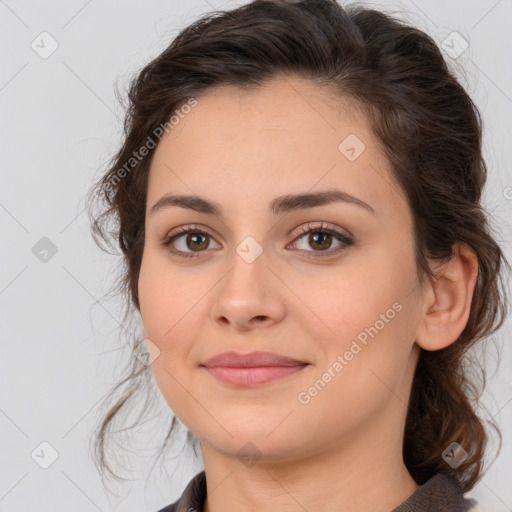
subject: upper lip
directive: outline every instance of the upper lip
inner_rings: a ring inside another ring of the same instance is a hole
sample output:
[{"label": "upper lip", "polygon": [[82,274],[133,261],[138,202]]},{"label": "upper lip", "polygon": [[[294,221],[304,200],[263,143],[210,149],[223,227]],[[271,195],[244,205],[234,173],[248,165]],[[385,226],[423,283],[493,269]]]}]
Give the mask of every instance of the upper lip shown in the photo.
[{"label": "upper lip", "polygon": [[231,351],[221,353],[203,362],[200,366],[215,367],[234,367],[238,368],[243,367],[293,366],[310,364],[305,361],[284,356],[276,353],[268,352],[254,352],[243,354]]}]

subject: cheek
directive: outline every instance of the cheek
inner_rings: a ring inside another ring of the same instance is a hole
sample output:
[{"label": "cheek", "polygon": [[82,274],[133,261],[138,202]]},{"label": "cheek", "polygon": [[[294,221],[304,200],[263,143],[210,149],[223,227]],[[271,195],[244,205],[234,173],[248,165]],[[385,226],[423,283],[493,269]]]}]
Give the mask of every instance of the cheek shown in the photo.
[{"label": "cheek", "polygon": [[162,345],[161,349],[165,351],[169,340],[182,338],[185,326],[198,317],[198,307],[209,290],[209,286],[206,280],[188,271],[170,265],[165,256],[154,251],[148,251],[144,255],[141,265],[138,286],[141,316],[147,336],[158,345]]},{"label": "cheek", "polygon": [[[409,268],[388,264],[382,268],[335,282],[336,291],[329,294],[329,299],[324,301],[323,318],[336,334],[329,343],[322,343],[326,356],[326,364],[318,374],[320,392],[313,405],[319,412],[330,403],[342,404],[342,408],[333,410],[333,423],[346,420],[346,413],[350,411],[354,418],[347,420],[357,422],[366,415],[375,413],[399,397],[398,405],[406,401],[404,381],[414,340],[414,335],[418,320],[415,294],[411,293],[416,281],[415,267],[411,264]],[[324,388],[323,381],[329,381]]]},{"label": "cheek", "polygon": [[155,380],[164,398],[172,410],[180,412],[180,418],[186,420],[187,399],[190,397],[187,393],[189,375],[197,363],[193,349],[198,340],[198,319],[207,316],[205,296],[213,285],[209,281],[179,269],[173,271],[163,256],[149,252],[144,255],[139,276],[138,287],[141,315],[145,337],[150,339],[158,348],[160,353],[151,365]]},{"label": "cheek", "polygon": [[404,310],[416,283],[416,277],[414,266],[403,263],[391,252],[387,255],[381,250],[379,254],[369,254],[355,258],[340,266],[327,268],[313,276],[298,272],[289,278],[293,284],[293,291],[301,303],[297,302],[297,308],[304,309],[304,315],[296,316],[310,332],[314,327],[321,340],[329,340],[335,345],[342,345],[348,340],[352,340],[362,333],[362,339],[367,328],[376,325],[380,338],[386,338],[381,334],[394,332],[397,326],[406,315],[396,310]]},{"label": "cheek", "polygon": [[305,429],[318,429],[318,419],[322,418],[322,429],[326,436],[328,432],[355,431],[364,424],[372,424],[392,403],[399,413],[407,400],[407,388],[404,384],[414,337],[414,319],[413,312],[401,288],[390,287],[386,279],[379,281],[374,279],[371,286],[362,287],[356,278],[337,281],[334,292],[313,299],[318,300],[318,313],[324,325],[329,327],[329,336],[317,337],[318,348],[317,352],[322,354],[320,363],[313,373],[297,394],[298,414]]},{"label": "cheek", "polygon": [[314,377],[320,379],[318,387],[324,397],[317,402],[327,405],[330,398],[357,409],[362,397],[375,397],[375,407],[383,395],[398,387],[409,358],[417,325],[417,309],[415,301],[416,272],[414,262],[400,258],[390,250],[387,254],[383,251],[338,269],[333,269],[329,274],[316,279],[304,278],[295,290],[298,296],[305,297],[305,301],[313,314],[304,315],[302,327],[318,342],[322,356],[318,370]]}]

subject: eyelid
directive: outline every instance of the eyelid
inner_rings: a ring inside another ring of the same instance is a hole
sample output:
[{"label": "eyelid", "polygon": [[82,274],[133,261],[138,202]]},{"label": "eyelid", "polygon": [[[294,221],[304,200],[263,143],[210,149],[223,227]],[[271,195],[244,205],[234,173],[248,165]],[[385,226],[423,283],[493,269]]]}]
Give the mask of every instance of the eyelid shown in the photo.
[{"label": "eyelid", "polygon": [[164,236],[164,241],[174,237],[181,234],[185,234],[192,231],[202,232],[213,238],[214,238],[207,228],[199,224],[190,224],[188,225],[180,226],[174,229]]},{"label": "eyelid", "polygon": [[[353,235],[347,230],[326,222],[324,221],[310,221],[296,229],[292,230],[288,236],[293,236],[293,241],[297,237],[310,231],[317,230],[321,231],[324,230],[329,231],[333,231],[342,236],[348,239],[353,239]],[[315,222],[320,223],[315,225]]]}]

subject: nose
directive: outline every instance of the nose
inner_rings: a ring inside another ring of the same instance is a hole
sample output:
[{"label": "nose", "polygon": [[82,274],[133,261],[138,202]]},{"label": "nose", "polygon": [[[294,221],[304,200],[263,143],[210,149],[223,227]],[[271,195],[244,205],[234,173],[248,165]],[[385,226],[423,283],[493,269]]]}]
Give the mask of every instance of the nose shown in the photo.
[{"label": "nose", "polygon": [[281,322],[285,314],[285,306],[283,285],[274,272],[264,251],[255,260],[246,259],[234,250],[230,268],[218,285],[214,289],[214,299],[211,313],[213,321],[225,327],[230,326],[239,331],[246,331],[263,326],[268,327]]}]

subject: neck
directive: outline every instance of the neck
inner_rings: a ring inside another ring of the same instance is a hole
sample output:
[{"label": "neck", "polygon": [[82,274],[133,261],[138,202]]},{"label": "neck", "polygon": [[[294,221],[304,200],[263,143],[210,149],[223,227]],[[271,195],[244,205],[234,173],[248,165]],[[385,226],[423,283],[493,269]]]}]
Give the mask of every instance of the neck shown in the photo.
[{"label": "neck", "polygon": [[370,432],[361,432],[357,439],[345,440],[338,446],[331,446],[328,451],[299,457],[292,460],[288,456],[285,461],[268,460],[265,456],[249,468],[234,456],[221,455],[208,445],[202,445],[208,492],[204,507],[205,512],[232,512],[246,509],[255,512],[274,510],[289,512],[300,510],[314,510],[318,512],[371,510],[375,512],[388,512],[402,503],[419,487],[407,471],[402,458],[402,438],[388,429],[379,431],[383,425],[373,424]]}]

